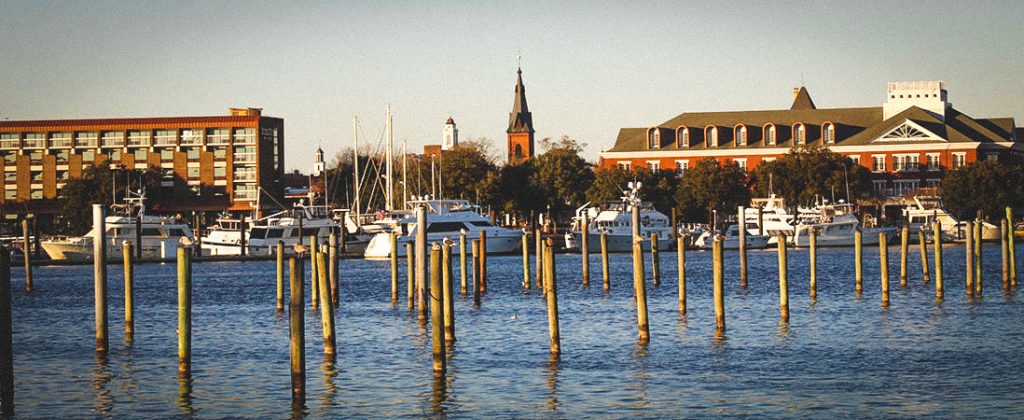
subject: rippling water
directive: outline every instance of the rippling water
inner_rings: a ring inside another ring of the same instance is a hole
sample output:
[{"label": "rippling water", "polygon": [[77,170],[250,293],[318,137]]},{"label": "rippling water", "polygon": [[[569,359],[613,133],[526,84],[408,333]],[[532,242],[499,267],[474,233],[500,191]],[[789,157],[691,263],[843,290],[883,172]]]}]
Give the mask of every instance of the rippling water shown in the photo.
[{"label": "rippling water", "polygon": [[[488,257],[488,292],[480,308],[472,307],[472,297],[456,297],[457,337],[445,382],[435,381],[431,370],[430,337],[404,303],[405,264],[401,264],[401,302],[391,305],[388,262],[345,260],[341,261],[341,308],[337,311],[338,361],[324,366],[319,312],[306,312],[307,404],[302,414],[313,416],[400,417],[439,416],[472,417],[696,417],[732,415],[803,416],[925,416],[1018,417],[1024,415],[1024,372],[1019,361],[1024,342],[1024,307],[1016,293],[1002,292],[998,245],[986,249],[985,298],[970,299],[965,295],[962,246],[949,246],[944,250],[946,300],[936,304],[933,283],[923,283],[917,246],[911,246],[909,287],[899,288],[899,247],[890,247],[891,304],[881,306],[877,248],[865,248],[864,294],[854,295],[853,249],[819,250],[818,300],[813,304],[808,297],[807,251],[789,251],[791,322],[779,323],[777,261],[775,251],[750,251],[750,288],[739,288],[737,253],[726,252],[726,335],[716,338],[711,293],[710,253],[688,253],[688,317],[678,316],[675,253],[662,253],[662,286],[648,285],[651,340],[645,347],[638,344],[629,254],[612,255],[612,293],[602,291],[599,255],[592,258],[592,286],[581,286],[578,254],[557,256],[562,355],[560,361],[549,358],[546,308],[537,290],[522,291],[522,260],[516,256]],[[123,281],[119,267],[109,266],[111,353],[103,360],[94,355],[92,267],[37,267],[34,294],[24,293],[21,269],[13,269],[16,411],[30,417],[109,416],[291,417],[287,314],[276,314],[274,262],[220,263],[194,265],[193,378],[190,384],[177,379],[175,265],[147,265],[136,267],[136,334],[130,347],[123,342]]]}]

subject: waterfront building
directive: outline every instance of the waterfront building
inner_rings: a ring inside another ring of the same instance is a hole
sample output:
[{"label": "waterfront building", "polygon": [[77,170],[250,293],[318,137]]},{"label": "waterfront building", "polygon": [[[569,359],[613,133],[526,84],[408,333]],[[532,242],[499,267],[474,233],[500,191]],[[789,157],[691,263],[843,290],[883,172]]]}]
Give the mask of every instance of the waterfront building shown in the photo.
[{"label": "waterfront building", "polygon": [[193,210],[255,211],[261,189],[274,198],[282,195],[281,178],[284,166],[284,124],[281,118],[263,116],[261,108],[231,108],[228,116],[217,116],[56,120],[18,121],[0,121],[0,171],[3,175],[3,193],[0,197],[0,208],[5,215],[24,214],[52,215],[60,211],[61,190],[69,180],[81,177],[86,168],[106,162],[112,168],[161,171],[161,189],[184,183],[196,200],[161,200],[161,191],[146,191],[154,211],[181,212]]},{"label": "waterfront building", "polygon": [[1024,153],[1021,137],[1024,133],[1011,117],[978,118],[967,115],[951,105],[945,83],[938,81],[888,83],[885,102],[881,106],[852,108],[817,108],[805,86],[794,90],[794,99],[789,109],[721,112],[685,112],[662,123],[646,127],[620,129],[614,148],[600,153],[599,166],[632,169],[643,167],[653,170],[671,170],[680,175],[700,160],[712,157],[723,163],[733,162],[751,172],[761,163],[777,159],[795,146],[810,145],[825,146],[871,170],[875,191],[880,197],[888,197],[889,204],[901,204],[904,197],[935,194],[944,173],[981,159],[999,159],[1013,153]]},{"label": "waterfront building", "polygon": [[532,121],[532,115],[528,108],[525,91],[525,87],[522,80],[522,70],[517,68],[517,82],[515,90],[514,104],[509,116],[509,124],[507,130],[507,163],[512,164],[519,163],[533,158],[535,154],[534,144],[534,129]]}]

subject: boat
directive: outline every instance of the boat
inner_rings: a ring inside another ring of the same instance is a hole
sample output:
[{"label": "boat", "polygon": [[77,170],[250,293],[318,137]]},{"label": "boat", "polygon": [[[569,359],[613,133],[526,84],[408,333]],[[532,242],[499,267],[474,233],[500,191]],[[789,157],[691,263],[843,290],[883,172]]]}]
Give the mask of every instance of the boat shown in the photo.
[{"label": "boat", "polygon": [[744,210],[745,225],[749,234],[758,235],[765,235],[769,237],[768,244],[776,244],[778,235],[784,234],[787,238],[793,236],[795,231],[794,222],[794,215],[788,213],[785,208],[783,199],[771,193],[768,198],[757,198],[751,200],[751,206]]},{"label": "boat", "polygon": [[[269,215],[257,220],[249,229],[246,247],[248,255],[275,255],[278,242],[283,242],[286,256],[294,254],[293,246],[300,242],[308,245],[310,236],[316,236],[317,244],[324,244],[328,242],[332,232],[339,232],[340,225],[332,218],[330,209],[324,205],[305,205],[301,200],[294,208]],[[345,247],[347,252],[361,252],[368,242],[368,237],[362,236],[346,235]]]},{"label": "boat", "polygon": [[[934,198],[925,198],[913,196],[914,204],[910,207],[904,209],[903,214],[912,231],[925,230],[926,240],[930,241],[933,236],[931,227],[933,222],[938,221],[943,232],[943,240],[961,242],[966,240],[966,222],[959,221],[943,209],[941,201]],[[982,241],[1000,241],[1000,227],[982,220]],[[917,235],[911,235],[912,239]]]},{"label": "boat", "polygon": [[[481,232],[486,232],[486,248],[488,254],[510,253],[518,249],[523,233],[518,230],[494,226],[488,218],[478,213],[482,209],[478,206],[472,205],[466,200],[415,198],[408,201],[408,206],[413,209],[421,206],[426,209],[427,215],[426,236],[428,242],[440,242],[445,239],[458,240],[461,234],[465,234],[468,241],[480,238]],[[380,259],[389,258],[391,253],[391,238],[393,233],[398,239],[397,256],[401,257],[406,255],[406,243],[415,243],[415,237],[420,227],[413,212],[412,215],[399,219],[393,228],[375,234],[370,240],[363,255],[368,259]]]},{"label": "boat", "polygon": [[[721,237],[723,249],[738,249],[740,242],[738,225],[733,224],[728,226],[724,235]],[[745,238],[746,249],[762,249],[768,246],[769,236],[746,233]],[[715,232],[711,230],[706,230],[693,242],[696,247],[704,249],[712,249]],[[746,230],[750,231],[751,227],[748,225]],[[752,227],[756,230],[756,224]]]},{"label": "boat", "polygon": [[[206,235],[201,237],[201,251],[203,256],[240,255],[243,231],[241,228],[241,220],[233,217],[227,214],[222,214],[217,219],[215,225],[208,228]],[[246,239],[248,239],[248,229],[245,230]]]},{"label": "boat", "polygon": [[642,183],[629,182],[629,189],[620,200],[607,203],[600,209],[596,207],[589,207],[590,202],[577,209],[573,222],[565,238],[565,248],[579,250],[579,240],[582,235],[582,215],[586,212],[588,223],[588,248],[592,250],[600,249],[600,239],[602,234],[606,234],[608,252],[632,252],[632,210],[635,205],[639,213],[639,235],[645,239],[642,243],[643,250],[650,250],[651,246],[650,235],[655,232],[664,240],[659,242],[659,250],[667,250],[671,244],[672,226],[669,217],[656,210],[651,203],[639,201],[638,193]]},{"label": "boat", "polygon": [[[799,247],[809,246],[810,231],[814,231],[816,236],[816,246],[823,247],[842,247],[855,245],[855,233],[861,226],[860,222],[852,211],[852,205],[842,203],[835,205],[823,203],[812,210],[801,214],[801,223],[796,226],[795,233],[791,241],[792,245]],[[889,242],[896,238],[897,227],[863,227],[862,232],[862,245],[878,245],[880,241],[880,233],[887,233]],[[814,214],[816,218],[809,216]]]},{"label": "boat", "polygon": [[[173,218],[145,215],[144,194],[131,192],[123,203],[110,206],[113,214],[105,217],[105,238],[108,261],[119,261],[123,259],[121,249],[123,241],[139,242],[137,234],[141,234],[141,245],[137,244],[141,249],[142,257],[167,260],[175,258],[177,248],[183,237],[188,239],[184,242],[193,243],[194,239],[191,228],[184,223]],[[91,261],[93,257],[93,241],[96,234],[94,226],[85,236],[65,238],[60,237],[42,241],[42,248],[53,261]]]}]

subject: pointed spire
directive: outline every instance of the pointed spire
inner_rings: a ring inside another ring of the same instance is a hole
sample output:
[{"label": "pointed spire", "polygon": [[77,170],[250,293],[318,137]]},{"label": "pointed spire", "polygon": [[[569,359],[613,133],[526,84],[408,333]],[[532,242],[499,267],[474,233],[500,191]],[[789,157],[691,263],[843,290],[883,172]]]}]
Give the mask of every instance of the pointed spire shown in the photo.
[{"label": "pointed spire", "polygon": [[509,118],[509,126],[507,132],[533,132],[532,121],[532,116],[529,110],[525,94],[525,87],[522,80],[522,73],[521,68],[517,68],[517,83],[515,89],[515,97],[512,111]]},{"label": "pointed spire", "polygon": [[806,88],[801,86],[798,90],[794,88],[795,92],[794,101],[791,107],[791,110],[817,109],[813,102]]}]

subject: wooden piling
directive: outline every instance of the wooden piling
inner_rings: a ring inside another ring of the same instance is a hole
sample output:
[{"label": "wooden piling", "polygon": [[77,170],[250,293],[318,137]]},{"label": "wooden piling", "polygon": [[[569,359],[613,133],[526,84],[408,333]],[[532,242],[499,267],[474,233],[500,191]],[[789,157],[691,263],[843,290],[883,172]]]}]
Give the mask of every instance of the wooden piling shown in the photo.
[{"label": "wooden piling", "polygon": [[31,262],[31,247],[28,220],[23,218],[22,222],[23,240],[23,250],[24,268],[26,292],[31,293],[33,290],[32,267]]},{"label": "wooden piling", "polygon": [[642,342],[646,342],[650,339],[649,330],[646,291],[646,287],[644,279],[644,271],[642,249],[643,238],[639,233],[640,222],[638,206],[632,205],[632,211],[633,269],[634,291],[638,314],[638,321],[639,337]]},{"label": "wooden piling", "polygon": [[276,253],[277,282],[276,286],[276,308],[278,312],[283,311],[284,287],[284,244],[283,240],[279,240],[277,244]]},{"label": "wooden piling", "polygon": [[544,291],[543,284],[542,274],[543,268],[543,257],[542,232],[539,228],[535,228],[534,232],[535,236],[534,240],[535,244],[535,281],[536,285],[540,290]]},{"label": "wooden piling", "polygon": [[558,315],[557,290],[557,275],[553,247],[553,239],[546,239],[544,266],[544,286],[546,290],[549,327],[550,345],[550,352],[556,356],[560,354],[560,339]]},{"label": "wooden piling", "polygon": [[389,236],[390,242],[390,257],[391,279],[391,299],[393,304],[398,302],[398,297],[398,239],[396,233],[392,232]]},{"label": "wooden piling", "polygon": [[900,287],[903,288],[907,286],[908,272],[908,263],[909,241],[909,226],[905,224],[901,227],[901,249],[900,272]]},{"label": "wooden piling", "polygon": [[413,310],[415,303],[416,278],[415,259],[414,245],[408,241],[405,245],[407,260],[407,277],[408,281],[407,290],[407,298],[408,310]]},{"label": "wooden piling", "polygon": [[670,221],[672,229],[670,235],[672,240],[675,241],[679,235],[677,229],[678,224],[677,223],[677,208],[672,206],[671,212]]},{"label": "wooden piling", "polygon": [[433,369],[435,373],[442,374],[446,373],[446,361],[444,331],[444,320],[443,316],[444,304],[444,297],[442,284],[441,256],[440,246],[433,244],[430,253],[430,287],[429,292],[430,298],[431,328],[433,363]]},{"label": "wooden piling", "polygon": [[317,242],[317,235],[315,234],[310,236],[309,235],[310,245],[309,249],[311,273],[310,277],[311,291],[311,309],[315,310],[318,308],[319,300],[319,288],[318,284],[319,276],[316,257],[319,251],[319,245]]},{"label": "wooden piling", "polygon": [[935,233],[934,238],[935,266],[936,294],[936,298],[941,301],[944,296],[943,269],[942,252],[942,245],[941,224],[937,221],[933,223],[933,228]]},{"label": "wooden piling", "polygon": [[809,291],[812,302],[816,299],[816,283],[817,261],[816,230],[812,228],[809,232],[809,240],[810,276]]},{"label": "wooden piling", "polygon": [[859,227],[854,231],[855,237],[855,291],[858,295],[862,293],[863,289],[862,274],[863,270],[862,248],[863,247],[862,232]]},{"label": "wooden piling", "polygon": [[888,240],[886,232],[879,232],[879,244],[880,266],[881,287],[882,303],[887,305],[889,302],[889,283],[888,260],[888,248],[887,244]]},{"label": "wooden piling", "polygon": [[527,290],[531,288],[530,266],[529,255],[529,240],[527,232],[523,232],[521,239],[522,252],[523,272],[523,281],[522,286]]},{"label": "wooden piling", "polygon": [[1008,257],[1009,247],[1007,237],[1007,223],[1005,219],[1000,222],[1001,240],[1001,252],[1002,274],[1002,279],[1003,289],[1008,290],[1010,286],[1009,255]]},{"label": "wooden piling", "polygon": [[416,234],[415,238],[417,297],[418,319],[423,324],[427,321],[427,288],[430,280],[427,277],[427,273],[429,261],[427,251],[428,247],[426,231],[428,224],[426,208],[419,205],[416,209]]},{"label": "wooden piling", "polygon": [[923,278],[923,282],[926,283],[930,281],[930,270],[928,260],[927,244],[925,231],[925,227],[923,225],[918,232],[919,246],[921,258],[922,266]]},{"label": "wooden piling", "polygon": [[582,215],[580,246],[582,269],[582,282],[584,286],[589,286],[589,279],[590,275],[589,264],[589,221],[587,212],[585,209]]},{"label": "wooden piling", "polygon": [[746,239],[745,212],[745,206],[738,206],[738,229],[739,235],[738,246],[739,258],[740,280],[741,288],[747,288],[748,284],[748,274]]},{"label": "wooden piling", "polygon": [[9,418],[14,417],[14,383],[13,350],[12,302],[10,260],[10,250],[0,245],[0,417]]},{"label": "wooden piling", "polygon": [[[460,253],[460,267],[461,287],[460,291],[462,296],[467,296],[467,252],[466,237],[465,233],[460,233],[459,243]],[[528,254],[528,247],[526,247],[524,242],[524,253]]]},{"label": "wooden piling", "polygon": [[974,222],[969,220],[965,222],[966,235],[965,236],[965,247],[966,263],[965,267],[966,289],[967,296],[974,296],[974,286],[975,262],[974,257],[975,255],[973,250],[974,246]]},{"label": "wooden piling", "polygon": [[487,239],[486,230],[481,230],[480,235],[480,251],[479,255],[480,265],[480,290],[482,294],[487,294]]},{"label": "wooden piling", "polygon": [[653,283],[656,287],[660,285],[660,261],[658,245],[658,236],[657,232],[651,232],[651,246],[652,268],[652,277]]},{"label": "wooden piling", "polygon": [[290,362],[292,397],[293,404],[300,405],[305,402],[305,373],[304,328],[303,283],[304,278],[302,256],[298,256],[289,258],[290,278],[289,289],[290,293],[289,310],[290,356]]},{"label": "wooden piling", "polygon": [[983,294],[983,249],[982,244],[984,223],[979,216],[979,218],[975,224],[974,229],[975,269],[975,295],[980,298]]},{"label": "wooden piling", "polygon": [[192,280],[191,247],[178,245],[177,250],[177,280],[178,302],[178,355],[179,359],[178,368],[179,377],[184,378],[191,377],[191,348],[192,336],[191,332]]},{"label": "wooden piling", "polygon": [[[332,227],[328,243],[329,247],[328,263],[329,283],[329,288],[331,292],[330,300],[333,306],[338,307],[340,296],[338,271],[340,254],[338,240],[338,235]],[[395,276],[393,276],[393,286],[397,286],[397,264],[393,266],[395,270]],[[397,300],[397,287],[393,287],[393,300]]]},{"label": "wooden piling", "polygon": [[788,272],[787,249],[786,234],[780,234],[777,241],[778,255],[779,284],[780,296],[780,313],[782,322],[789,322],[789,305],[788,282]]},{"label": "wooden piling", "polygon": [[686,291],[686,268],[685,245],[686,238],[685,234],[676,236],[677,256],[678,298],[679,314],[685,316],[687,312]]},{"label": "wooden piling", "polygon": [[473,292],[474,306],[479,307],[481,302],[480,283],[480,269],[479,258],[480,248],[480,239],[472,239],[472,253],[473,285]]},{"label": "wooden piling", "polygon": [[722,247],[721,238],[716,236],[713,243],[713,291],[714,307],[716,323],[716,328],[719,333],[724,332],[726,328],[724,300],[723,279],[723,274]]},{"label": "wooden piling", "polygon": [[133,251],[133,244],[129,241],[125,240],[122,244],[122,254],[123,260],[124,282],[125,338],[127,343],[131,343],[133,339],[134,329],[134,307],[133,302],[134,298],[133,287],[134,270]]},{"label": "wooden piling", "polygon": [[764,234],[763,219],[763,208],[758,206],[757,213],[757,214],[758,235],[763,236]]},{"label": "wooden piling", "polygon": [[324,270],[327,265],[325,252],[318,252],[315,257],[314,263],[318,266],[318,271],[319,279],[318,284],[323,337],[324,343],[324,352],[329,361],[333,362],[336,355],[336,345],[334,315],[334,306],[331,301],[331,285]]},{"label": "wooden piling", "polygon": [[600,239],[601,251],[603,283],[603,288],[605,292],[610,292],[609,258],[608,255],[607,232],[601,232]]},{"label": "wooden piling", "polygon": [[452,284],[451,253],[451,244],[447,241],[441,245],[442,251],[442,290],[444,302],[443,314],[444,322],[444,330],[445,342],[449,344],[456,341],[455,328],[454,289]]},{"label": "wooden piling", "polygon": [[107,314],[107,307],[108,297],[107,282],[105,220],[106,211],[102,204],[93,204],[93,239],[94,283],[95,325],[96,339],[96,351],[100,354],[106,354],[109,348]]},{"label": "wooden piling", "polygon": [[1007,206],[1006,209],[1006,217],[1008,225],[1008,242],[1009,264],[1011,284],[1012,288],[1017,286],[1017,274],[1015,253],[1014,220],[1012,207]]}]

